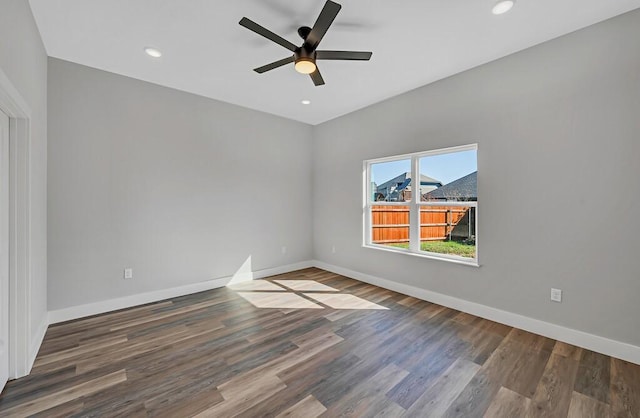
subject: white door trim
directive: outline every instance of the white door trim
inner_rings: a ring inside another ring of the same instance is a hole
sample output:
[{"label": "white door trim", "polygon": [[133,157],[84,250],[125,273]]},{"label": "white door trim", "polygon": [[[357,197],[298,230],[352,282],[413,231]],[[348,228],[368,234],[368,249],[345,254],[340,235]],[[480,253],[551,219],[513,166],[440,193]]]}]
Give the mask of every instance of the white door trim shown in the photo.
[{"label": "white door trim", "polygon": [[4,387],[9,377],[9,289],[8,264],[9,258],[8,249],[9,219],[8,215],[9,207],[9,155],[9,119],[7,115],[0,110],[0,393]]},{"label": "white door trim", "polygon": [[31,212],[30,199],[31,182],[30,173],[30,159],[31,137],[30,133],[31,109],[2,70],[0,68],[0,109],[10,117],[9,153],[9,179],[10,185],[9,208],[9,309],[9,355],[10,359],[9,370],[10,379],[27,375],[31,369],[30,348],[32,335],[31,324],[31,297],[30,252],[31,248],[30,235],[30,216]]}]

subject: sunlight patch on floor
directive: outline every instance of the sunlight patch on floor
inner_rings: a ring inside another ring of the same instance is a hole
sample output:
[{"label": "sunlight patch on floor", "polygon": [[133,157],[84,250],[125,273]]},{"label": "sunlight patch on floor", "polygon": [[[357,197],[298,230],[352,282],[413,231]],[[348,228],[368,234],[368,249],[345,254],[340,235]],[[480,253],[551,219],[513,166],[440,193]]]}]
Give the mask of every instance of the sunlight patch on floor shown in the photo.
[{"label": "sunlight patch on floor", "polygon": [[237,292],[237,294],[258,308],[291,309],[324,309],[323,307],[293,293],[285,293],[281,292],[277,293],[269,293]]},{"label": "sunlight patch on floor", "polygon": [[306,292],[308,291],[339,292],[339,290],[318,282],[313,280],[273,280],[279,284],[295,291]]},{"label": "sunlight patch on floor", "polygon": [[305,296],[315,300],[334,309],[356,309],[379,310],[388,310],[388,308],[366,300],[351,294],[333,294],[311,293],[304,293]]},{"label": "sunlight patch on floor", "polygon": [[227,286],[234,290],[262,291],[285,291],[287,290],[271,282],[264,280],[251,280],[253,281],[244,282],[231,285]]}]

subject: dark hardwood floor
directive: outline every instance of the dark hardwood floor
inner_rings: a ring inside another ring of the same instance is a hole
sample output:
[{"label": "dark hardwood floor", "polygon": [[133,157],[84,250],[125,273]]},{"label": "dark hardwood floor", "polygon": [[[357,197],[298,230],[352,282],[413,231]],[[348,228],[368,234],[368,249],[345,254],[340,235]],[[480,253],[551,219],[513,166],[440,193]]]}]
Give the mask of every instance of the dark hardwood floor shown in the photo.
[{"label": "dark hardwood floor", "polygon": [[57,325],[50,326],[31,375],[9,383],[0,398],[0,416],[191,417],[332,417],[339,416],[376,417],[640,417],[640,366],[592,352],[317,269],[305,270]]}]

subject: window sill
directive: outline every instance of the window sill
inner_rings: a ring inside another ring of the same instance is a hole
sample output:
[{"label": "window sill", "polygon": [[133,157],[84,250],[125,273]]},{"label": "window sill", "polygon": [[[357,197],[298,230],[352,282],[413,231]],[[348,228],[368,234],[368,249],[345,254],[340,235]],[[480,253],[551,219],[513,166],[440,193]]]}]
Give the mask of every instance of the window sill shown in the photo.
[{"label": "window sill", "polygon": [[442,261],[474,267],[480,267],[480,265],[476,259],[466,259],[462,257],[450,256],[434,253],[417,253],[402,249],[397,249],[386,246],[371,244],[363,244],[364,249],[365,248],[384,251],[399,254]]}]

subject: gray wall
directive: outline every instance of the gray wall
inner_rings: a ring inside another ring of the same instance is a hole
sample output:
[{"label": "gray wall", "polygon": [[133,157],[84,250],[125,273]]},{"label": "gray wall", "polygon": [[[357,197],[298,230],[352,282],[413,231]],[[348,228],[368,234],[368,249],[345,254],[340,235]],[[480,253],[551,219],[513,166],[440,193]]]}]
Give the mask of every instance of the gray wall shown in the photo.
[{"label": "gray wall", "polygon": [[23,0],[3,0],[0,13],[0,67],[30,107],[32,112],[31,124],[30,185],[30,193],[31,211],[29,215],[31,242],[30,255],[31,297],[31,342],[35,339],[35,334],[47,316],[47,203],[46,198],[47,176],[47,57],[28,3]]},{"label": "gray wall", "polygon": [[[300,123],[55,59],[49,59],[49,66],[49,259],[49,310],[57,309],[149,291],[174,287],[231,275],[251,256],[253,271],[308,260],[312,257],[311,222],[311,127]],[[132,281],[122,279],[125,266],[135,269]]]},{"label": "gray wall", "polygon": [[[640,244],[640,32],[640,9],[441,81],[318,126],[314,131],[313,205],[314,204],[314,258],[324,262],[640,346],[640,302]],[[362,160],[478,142],[479,241],[480,268],[362,248]],[[550,303],[549,296],[551,286],[565,290],[563,304]]]}]

